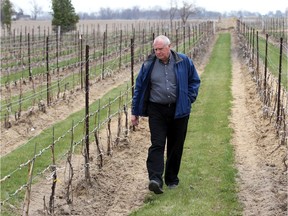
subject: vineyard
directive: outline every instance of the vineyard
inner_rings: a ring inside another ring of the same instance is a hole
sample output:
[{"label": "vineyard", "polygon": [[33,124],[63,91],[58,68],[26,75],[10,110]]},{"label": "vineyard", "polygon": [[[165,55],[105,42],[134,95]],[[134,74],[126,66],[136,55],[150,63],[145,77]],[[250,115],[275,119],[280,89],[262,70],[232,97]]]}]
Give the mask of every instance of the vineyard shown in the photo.
[{"label": "vineyard", "polygon": [[[288,99],[287,95],[288,83],[288,70],[287,51],[288,53],[287,44],[287,35],[286,38],[286,43],[284,43],[285,38],[281,37],[278,40],[277,48],[269,47],[268,40],[269,34],[266,34],[265,40],[255,33],[255,29],[247,27],[246,28],[245,23],[238,22],[238,29],[241,33],[242,39],[241,49],[243,49],[243,55],[249,59],[249,64],[259,92],[260,97],[263,103],[263,112],[264,116],[271,119],[271,123],[274,120],[275,127],[283,145],[287,145],[287,115]],[[270,53],[278,53],[277,59],[270,58]],[[260,63],[260,59],[263,59],[264,64],[263,70],[261,70]],[[278,62],[278,64],[274,64]]]},{"label": "vineyard", "polygon": [[[32,212],[40,214],[60,214],[71,213],[68,206],[75,204],[74,197],[83,195],[89,186],[93,188],[105,170],[113,169],[109,177],[120,168],[122,161],[118,161],[120,167],[107,167],[108,161],[113,161],[132,143],[144,140],[148,128],[142,128],[142,138],[132,137],[136,129],[130,126],[129,117],[134,81],[142,62],[152,51],[151,43],[156,35],[165,34],[172,40],[174,50],[188,54],[198,66],[205,65],[205,61],[218,31],[235,31],[239,40],[239,50],[255,83],[262,106],[262,116],[274,126],[274,132],[277,136],[277,148],[273,150],[281,159],[280,169],[287,171],[288,108],[287,29],[287,22],[277,22],[277,27],[270,28],[275,32],[280,29],[279,34],[273,33],[271,43],[268,39],[269,24],[256,35],[258,20],[254,22],[237,21],[236,25],[220,26],[214,21],[190,21],[184,28],[179,21],[172,24],[167,21],[147,21],[88,24],[79,24],[77,31],[67,34],[61,34],[61,28],[56,33],[51,31],[51,26],[26,27],[21,25],[14,28],[12,32],[2,32],[1,45],[1,204],[4,213],[28,215]],[[144,199],[145,188],[141,188],[142,194],[122,205],[138,200],[134,207],[140,206]],[[39,193],[35,195],[32,188],[44,179],[52,183],[42,188],[38,186]],[[133,157],[142,151],[134,149],[130,156],[132,166],[139,162],[133,161]],[[108,207],[102,207],[104,212],[109,212]],[[103,201],[111,204],[104,196]],[[122,213],[131,211],[131,207]],[[274,27],[275,22],[269,22]],[[101,203],[95,209],[99,210]],[[55,201],[56,197],[62,201]],[[81,210],[74,209],[75,213]]]}]

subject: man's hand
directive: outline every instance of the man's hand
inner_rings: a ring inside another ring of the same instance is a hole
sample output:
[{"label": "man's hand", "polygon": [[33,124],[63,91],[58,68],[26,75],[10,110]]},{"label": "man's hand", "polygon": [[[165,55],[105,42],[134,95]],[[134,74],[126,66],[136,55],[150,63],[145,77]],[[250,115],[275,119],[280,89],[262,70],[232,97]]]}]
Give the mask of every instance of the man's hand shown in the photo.
[{"label": "man's hand", "polygon": [[131,122],[133,126],[137,126],[139,123],[139,116],[131,115]]}]

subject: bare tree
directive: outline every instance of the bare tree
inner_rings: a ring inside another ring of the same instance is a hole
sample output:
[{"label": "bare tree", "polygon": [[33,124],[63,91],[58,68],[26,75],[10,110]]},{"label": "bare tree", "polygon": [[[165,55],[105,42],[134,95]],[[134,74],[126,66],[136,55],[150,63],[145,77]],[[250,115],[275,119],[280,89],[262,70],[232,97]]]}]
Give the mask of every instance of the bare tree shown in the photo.
[{"label": "bare tree", "polygon": [[173,28],[173,23],[172,23],[174,18],[175,18],[177,11],[178,11],[177,0],[170,0],[170,7],[169,12],[170,26],[172,30]]},{"label": "bare tree", "polygon": [[196,13],[196,7],[195,3],[191,3],[185,0],[182,1],[183,6],[181,7],[179,11],[182,22],[185,27],[187,20],[189,17],[191,15],[195,13]]},{"label": "bare tree", "polygon": [[[112,9],[110,7],[104,8],[101,7],[99,11],[99,17],[102,19],[113,19],[113,15],[114,13]],[[131,10],[132,9],[127,9],[126,13],[125,13],[127,16],[132,15],[130,14]]]},{"label": "bare tree", "polygon": [[32,19],[35,20],[37,19],[38,15],[40,15],[43,11],[41,6],[39,6],[35,0],[31,0],[30,2],[32,6],[31,15],[32,15]]}]

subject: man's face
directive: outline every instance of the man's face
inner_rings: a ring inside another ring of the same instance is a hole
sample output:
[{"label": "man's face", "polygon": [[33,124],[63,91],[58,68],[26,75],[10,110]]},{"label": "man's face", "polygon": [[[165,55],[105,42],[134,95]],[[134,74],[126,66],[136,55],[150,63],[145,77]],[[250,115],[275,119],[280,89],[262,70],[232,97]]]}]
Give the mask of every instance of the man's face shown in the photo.
[{"label": "man's face", "polygon": [[165,62],[169,59],[170,53],[170,45],[166,45],[161,41],[156,41],[153,46],[154,52],[155,50],[156,57],[164,62]]}]

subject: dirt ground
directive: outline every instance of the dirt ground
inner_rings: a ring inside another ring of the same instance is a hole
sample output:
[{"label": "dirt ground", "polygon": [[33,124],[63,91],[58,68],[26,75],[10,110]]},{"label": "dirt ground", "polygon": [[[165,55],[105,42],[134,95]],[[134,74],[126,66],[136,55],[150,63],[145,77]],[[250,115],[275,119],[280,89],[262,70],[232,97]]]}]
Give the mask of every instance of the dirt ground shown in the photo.
[{"label": "dirt ground", "polygon": [[[243,216],[282,216],[287,215],[287,173],[282,160],[288,148],[279,145],[274,126],[262,116],[262,107],[253,81],[244,59],[239,57],[236,36],[231,28],[231,23],[222,23],[221,29],[230,29],[232,36],[232,50],[233,70],[232,91],[234,99],[230,125],[234,129],[233,144],[235,146],[236,166],[239,172],[237,178],[239,189],[239,199],[244,209]],[[148,182],[145,164],[149,142],[149,133],[147,125],[147,119],[142,118],[136,131],[130,131],[128,138],[122,137],[119,145],[113,149],[113,156],[105,156],[103,169],[98,168],[97,153],[95,145],[91,150],[91,157],[96,159],[90,163],[91,177],[91,185],[83,181],[84,177],[83,164],[84,160],[82,156],[73,155],[72,159],[74,176],[72,184],[73,194],[69,198],[73,200],[73,205],[66,205],[65,187],[67,186],[68,166],[64,163],[57,167],[57,179],[55,210],[55,215],[76,215],[123,216],[143,205],[146,197],[150,195],[147,186]],[[2,131],[1,142],[1,156],[11,151],[56,122],[54,120],[60,121],[66,118],[71,113],[83,108],[84,103],[80,93],[72,96],[69,103],[65,102],[53,110],[48,110],[46,114],[32,116],[28,123],[24,122],[6,131]],[[29,211],[30,215],[43,215],[44,204],[43,197],[45,196],[46,205],[48,205],[52,181],[50,173],[39,183],[32,186],[32,198]],[[108,79],[100,85],[91,87],[91,101],[96,100],[115,86],[129,78],[128,74],[120,74]],[[201,64],[195,66],[201,76],[210,54],[211,49],[204,58]],[[101,144],[106,142],[106,130],[101,136]],[[41,118],[41,122],[36,121],[36,116]]]},{"label": "dirt ground", "polygon": [[243,203],[244,209],[243,215],[251,216],[253,215],[269,216],[276,215],[281,216],[287,215],[287,171],[284,166],[283,159],[287,150],[285,146],[280,146],[280,142],[277,138],[274,126],[271,124],[269,119],[263,119],[262,106],[257,93],[255,84],[245,62],[240,58],[235,45],[236,39],[234,35],[232,45],[233,72],[232,91],[234,99],[231,120],[231,126],[234,130],[234,134],[233,143],[235,147],[236,165],[238,170],[239,200]]}]

